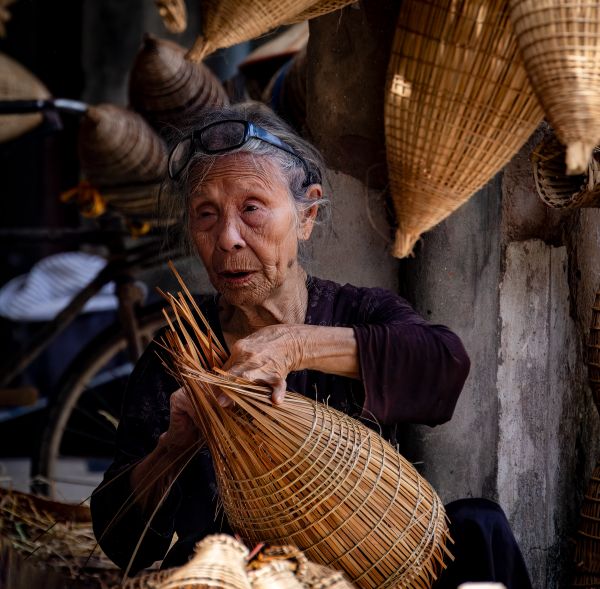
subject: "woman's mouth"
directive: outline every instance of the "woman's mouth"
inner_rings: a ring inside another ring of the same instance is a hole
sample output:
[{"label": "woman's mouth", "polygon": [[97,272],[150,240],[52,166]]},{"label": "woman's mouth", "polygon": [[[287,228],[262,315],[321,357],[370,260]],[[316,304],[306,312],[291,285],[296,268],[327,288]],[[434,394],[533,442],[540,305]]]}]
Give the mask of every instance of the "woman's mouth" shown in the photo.
[{"label": "woman's mouth", "polygon": [[254,273],[253,271],[241,271],[234,271],[218,272],[219,276],[227,283],[233,285],[241,285],[249,281]]}]

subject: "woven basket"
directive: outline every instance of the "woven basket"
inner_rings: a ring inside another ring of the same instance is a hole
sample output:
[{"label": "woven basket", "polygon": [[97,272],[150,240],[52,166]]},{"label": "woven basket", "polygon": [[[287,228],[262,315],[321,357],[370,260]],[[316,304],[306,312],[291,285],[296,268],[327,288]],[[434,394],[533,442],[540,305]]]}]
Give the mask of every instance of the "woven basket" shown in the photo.
[{"label": "woven basket", "polygon": [[583,0],[510,0],[511,18],[530,80],[550,122],[561,142],[567,146],[567,163],[568,173],[584,173],[593,148],[600,143],[600,15],[600,3]]},{"label": "woven basket", "polygon": [[542,110],[531,89],[509,26],[506,0],[468,0],[458,3],[447,0],[432,0],[426,3],[415,0],[402,1],[389,67],[385,111],[385,127],[390,186],[398,223],[393,253],[397,258],[409,255],[420,235],[448,216],[494,176],[522,146],[541,120]]},{"label": "woven basket", "polygon": [[600,575],[600,463],[595,468],[588,484],[581,510],[579,528],[577,532],[577,536],[575,552],[575,561],[578,572],[594,575]]},{"label": "woven basket", "polygon": [[[50,97],[49,92],[37,78],[20,64],[0,51],[0,100],[39,99],[46,99]],[[0,115],[0,142],[10,141],[32,130],[42,122],[43,114]]]},{"label": "woven basket", "polygon": [[[347,415],[295,393],[288,393],[282,406],[272,406],[269,389],[235,379],[219,369],[226,356],[218,341],[203,334],[182,294],[178,299],[167,295],[178,317],[179,333],[173,328],[166,334],[168,348],[172,350],[174,371],[197,409],[197,421],[211,452],[224,509],[234,530],[251,546],[259,542],[296,545],[315,563],[344,571],[352,582],[364,589],[392,587],[428,587],[442,566],[448,532],[443,505],[427,481],[383,438]],[[220,407],[211,383],[235,402],[234,409]],[[202,362],[214,369],[202,368]]]},{"label": "woven basket", "polygon": [[91,183],[99,187],[156,182],[161,181],[166,172],[167,153],[164,143],[140,115],[112,104],[103,104],[89,108],[80,125],[78,144],[80,161],[85,174]]},{"label": "woven basket", "polygon": [[205,65],[191,62],[185,59],[185,49],[174,43],[147,35],[140,50],[137,55],[130,75],[129,88],[130,105],[147,119],[153,127],[160,130],[166,127],[180,128],[188,124],[199,111],[207,107],[225,105],[228,101],[226,93],[221,83]]},{"label": "woven basket", "polygon": [[592,308],[592,312],[589,338],[587,348],[588,380],[592,393],[593,399],[600,414],[600,287],[596,293],[594,302]]},{"label": "woven basket", "polygon": [[555,136],[549,136],[537,145],[531,155],[531,160],[536,187],[538,194],[544,203],[551,207],[559,209],[573,208],[594,207],[600,206],[600,150],[596,148],[594,152],[594,156],[589,162],[585,174],[577,175],[567,175],[565,158],[566,154],[566,149]]},{"label": "woven basket", "polygon": [[203,35],[198,38],[186,57],[193,61],[198,61],[220,48],[229,47],[248,40],[256,38],[283,24],[296,22],[315,17],[340,8],[356,0],[326,0],[322,1],[308,0],[250,0],[243,2],[236,0],[205,0],[202,4]]},{"label": "woven basket", "polygon": [[232,537],[224,534],[207,537],[196,545],[195,554],[187,564],[175,570],[164,582],[159,585],[157,589],[198,589],[211,588],[234,589],[251,589],[251,585],[245,569],[245,561],[248,555],[248,551],[246,547]]},{"label": "woven basket", "polygon": [[272,562],[258,569],[250,571],[248,574],[252,589],[304,589],[305,587],[298,579],[294,573],[292,563],[285,561]]}]

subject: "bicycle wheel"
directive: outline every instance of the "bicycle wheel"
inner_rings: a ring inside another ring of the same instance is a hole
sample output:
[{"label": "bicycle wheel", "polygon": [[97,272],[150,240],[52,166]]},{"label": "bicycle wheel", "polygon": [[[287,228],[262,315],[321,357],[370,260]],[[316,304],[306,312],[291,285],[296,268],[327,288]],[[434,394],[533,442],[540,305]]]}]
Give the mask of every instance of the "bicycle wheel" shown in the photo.
[{"label": "bicycle wheel", "polygon": [[[124,390],[133,366],[126,351],[127,345],[125,334],[119,325],[114,325],[100,334],[81,352],[67,369],[42,436],[38,454],[32,460],[32,487],[34,491],[58,499],[80,502],[86,499],[97,484],[114,454],[116,432]],[[143,312],[139,319],[139,332],[145,347],[165,323],[163,312],[154,307]]]}]

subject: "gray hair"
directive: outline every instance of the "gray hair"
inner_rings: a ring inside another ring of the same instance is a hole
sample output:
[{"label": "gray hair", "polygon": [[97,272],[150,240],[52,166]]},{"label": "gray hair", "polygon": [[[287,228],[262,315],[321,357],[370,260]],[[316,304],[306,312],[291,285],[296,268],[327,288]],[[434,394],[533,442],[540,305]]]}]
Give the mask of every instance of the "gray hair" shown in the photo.
[{"label": "gray hair", "polygon": [[179,210],[177,217],[182,219],[185,245],[190,251],[188,202],[193,191],[210,170],[218,158],[234,154],[248,154],[261,158],[267,158],[276,165],[288,187],[290,196],[295,208],[297,220],[301,218],[304,212],[317,205],[319,220],[328,214],[330,201],[325,197],[316,200],[307,196],[307,190],[310,184],[321,184],[325,167],[323,158],[317,149],[299,135],[264,104],[257,102],[246,102],[225,107],[211,108],[202,111],[189,127],[181,130],[171,142],[173,146],[182,138],[191,134],[194,129],[199,129],[216,122],[228,120],[243,120],[251,122],[271,133],[288,145],[299,157],[295,157],[279,148],[254,137],[238,149],[221,154],[207,154],[200,152],[195,153],[182,173],[168,186],[167,195],[172,204],[170,218],[174,215],[173,202]]}]

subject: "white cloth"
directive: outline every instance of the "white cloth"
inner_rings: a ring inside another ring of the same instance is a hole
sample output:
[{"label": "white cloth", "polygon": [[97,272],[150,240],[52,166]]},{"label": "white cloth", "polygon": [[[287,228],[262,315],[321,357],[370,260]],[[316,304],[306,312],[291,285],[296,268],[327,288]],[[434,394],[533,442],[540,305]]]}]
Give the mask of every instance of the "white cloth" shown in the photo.
[{"label": "white cloth", "polygon": [[[0,289],[0,315],[15,321],[47,321],[52,319],[69,304],[73,297],[92,281],[106,265],[106,260],[99,256],[78,252],[69,252],[53,255],[42,259],[26,274],[13,278]],[[92,312],[117,309],[118,302],[115,293],[115,286],[112,282],[107,284],[95,296],[88,300],[82,312]]]}]

